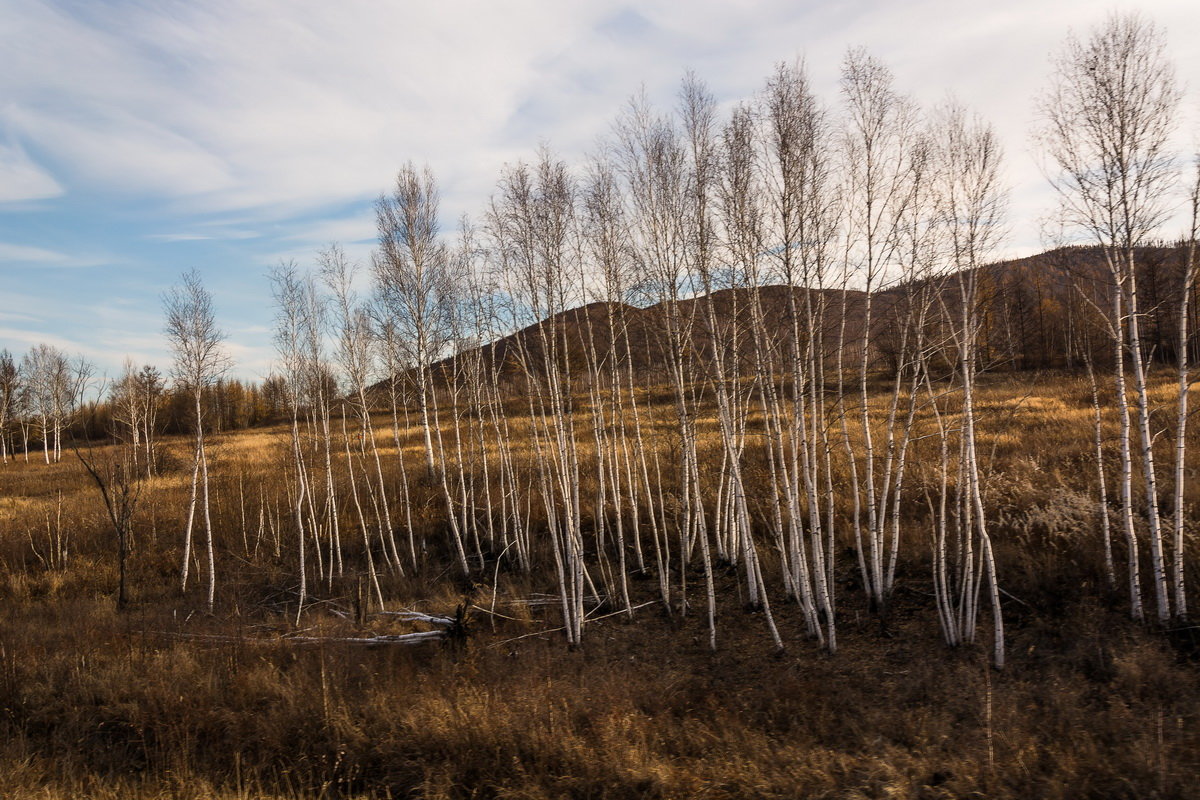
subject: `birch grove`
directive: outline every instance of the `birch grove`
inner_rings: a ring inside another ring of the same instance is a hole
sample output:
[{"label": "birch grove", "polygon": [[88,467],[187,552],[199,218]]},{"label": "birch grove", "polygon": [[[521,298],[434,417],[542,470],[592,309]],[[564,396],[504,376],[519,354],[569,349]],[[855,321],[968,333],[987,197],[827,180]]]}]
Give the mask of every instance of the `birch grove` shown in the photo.
[{"label": "birch grove", "polygon": [[[278,475],[239,477],[236,488],[209,485],[210,394],[229,365],[210,296],[194,271],[164,297],[173,387],[153,367],[128,364],[110,392],[111,425],[140,481],[158,476],[161,419],[172,397],[186,396],[193,443],[179,560],[182,590],[199,564],[212,609],[221,557],[210,509],[219,502],[236,505],[243,558],[269,560],[292,579],[284,592],[298,625],[317,598],[355,591],[361,613],[388,608],[402,583],[451,575],[470,602],[506,581],[547,593],[568,645],[583,647],[602,613],[633,620],[644,606],[703,629],[697,641],[717,650],[725,625],[755,625],[776,651],[805,644],[836,653],[849,621],[864,614],[886,631],[904,586],[925,592],[945,644],[968,647],[990,629],[991,664],[1005,665],[1004,548],[1014,546],[1004,523],[990,445],[1008,423],[986,397],[991,371],[1019,367],[1003,290],[1007,190],[1002,151],[990,123],[953,101],[927,110],[905,95],[887,66],[862,50],[846,53],[836,96],[820,98],[802,61],[777,65],[754,97],[725,108],[697,76],[685,75],[670,109],[635,95],[588,159],[574,166],[548,148],[504,167],[476,223],[464,218],[453,235],[443,221],[434,171],[407,163],[375,206],[377,245],[359,264],[336,244],[319,251],[313,271],[289,262],[273,269],[275,373],[267,380],[280,418]],[[1145,297],[1146,256],[1183,184],[1171,147],[1179,95],[1160,31],[1141,18],[1116,16],[1084,38],[1067,40],[1039,109],[1047,176],[1059,194],[1064,232],[1093,247],[1099,265],[1061,288],[1064,362],[1086,373],[1087,458],[1080,472],[1095,519],[1079,544],[1137,620],[1150,602],[1159,625],[1186,618],[1194,425],[1190,425],[1200,179],[1188,183],[1190,227],[1157,278],[1155,303]],[[40,448],[47,466],[57,460],[79,407],[87,371],[47,344],[19,358],[0,353],[0,461]]]},{"label": "birch grove", "polygon": [[[709,648],[718,648],[730,591],[760,620],[775,648],[789,645],[779,618],[795,619],[805,636],[834,653],[838,648],[839,587],[850,583],[885,627],[902,567],[927,549],[938,624],[949,646],[969,645],[986,619],[995,667],[1005,665],[1005,616],[981,426],[992,424],[978,401],[980,374],[995,356],[994,298],[984,292],[1006,226],[1002,155],[990,125],[953,102],[927,112],[902,94],[888,68],[864,51],[847,53],[838,103],[816,97],[802,63],[779,65],[756,97],[724,115],[701,80],[686,75],[672,111],[637,95],[617,119],[611,138],[577,171],[544,147],[533,161],[506,166],[478,229],[464,219],[457,245],[441,233],[437,185],[431,170],[405,166],[376,208],[380,243],[372,262],[372,303],[357,299],[355,269],[336,247],[318,257],[334,323],[321,335],[300,321],[321,305],[315,284],[289,269],[276,274],[281,367],[293,398],[293,503],[303,599],[308,541],[328,582],[341,575],[338,518],[355,533],[372,602],[387,605],[387,575],[422,570],[431,553],[446,554],[462,574],[495,581],[502,572],[552,577],[566,641],[583,645],[589,617],[605,606],[634,617],[637,578],[648,577],[665,614],[703,614]],[[1128,219],[1088,219],[1095,173],[1074,127],[1094,97],[1058,104],[1048,151],[1068,176],[1057,184],[1090,231],[1124,236],[1104,240],[1110,285],[1078,283],[1079,325],[1107,325],[1112,352],[1090,346],[1096,339],[1069,332],[1068,347],[1093,376],[1094,448],[1105,565],[1113,562],[1106,464],[1113,450],[1119,462],[1116,527],[1124,529],[1132,614],[1140,615],[1142,547],[1148,545],[1156,608],[1167,609],[1164,581],[1171,580],[1176,614],[1185,613],[1184,562],[1190,295],[1195,284],[1192,248],[1177,296],[1176,402],[1169,520],[1134,498],[1136,461],[1148,499],[1157,495],[1147,355],[1138,340],[1137,251],[1156,223],[1167,177],[1160,154],[1174,90],[1160,69],[1148,152],[1128,156],[1149,172],[1125,203]],[[1076,69],[1102,56],[1093,44],[1068,44],[1054,98],[1086,89]],[[320,396],[320,336],[328,336],[336,352],[338,410]],[[1110,367],[1117,396],[1114,414],[1102,405],[1096,373]],[[384,413],[398,458],[384,455],[377,414]],[[329,419],[340,416],[341,456],[333,459]],[[421,453],[422,471],[406,465],[405,452]],[[306,413],[313,436],[307,447],[299,433]],[[1116,447],[1104,433],[1116,421]]]}]

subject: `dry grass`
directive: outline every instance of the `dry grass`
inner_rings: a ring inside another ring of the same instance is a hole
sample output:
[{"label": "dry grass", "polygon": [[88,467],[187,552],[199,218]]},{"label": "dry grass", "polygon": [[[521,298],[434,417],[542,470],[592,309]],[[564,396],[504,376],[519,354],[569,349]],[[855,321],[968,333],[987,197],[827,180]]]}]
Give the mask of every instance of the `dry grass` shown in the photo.
[{"label": "dry grass", "polygon": [[[117,571],[97,497],[68,453],[62,464],[21,463],[0,469],[0,798],[310,798],[333,797],[511,798],[968,797],[1027,798],[1200,797],[1200,674],[1194,630],[1165,635],[1133,625],[1102,584],[1092,488],[1089,390],[1077,377],[1050,376],[1041,381],[988,379],[980,388],[981,428],[1010,638],[1008,670],[989,674],[982,647],[948,651],[941,643],[932,606],[921,506],[914,499],[896,600],[887,620],[876,619],[861,602],[853,555],[842,555],[838,581],[840,653],[830,658],[805,639],[798,611],[780,598],[775,609],[789,650],[772,656],[763,615],[742,608],[736,573],[720,573],[719,652],[708,653],[703,613],[668,618],[655,606],[590,622],[581,650],[569,653],[561,643],[556,608],[520,603],[551,584],[504,570],[479,575],[470,601],[503,616],[474,611],[467,640],[456,646],[369,648],[334,642],[306,645],[291,641],[295,569],[289,554],[240,530],[241,505],[255,526],[261,500],[278,496],[288,430],[279,428],[219,436],[213,445],[220,581],[217,615],[201,615],[199,596],[179,596],[176,557],[179,519],[188,488],[187,441],[168,442],[167,470],[148,485],[131,561],[132,609],[117,615],[111,606]],[[434,550],[421,574],[384,581],[389,606],[450,613],[464,596]],[[315,587],[320,594],[303,621],[307,634],[337,637],[402,629],[378,616],[359,629],[351,614],[354,579]],[[417,486],[418,522],[432,537],[438,526],[433,487]],[[665,408],[647,438],[669,451],[673,437]],[[377,420],[386,467],[396,465],[389,419]],[[921,441],[913,449],[913,481],[930,479],[922,464],[933,444]],[[70,542],[63,564],[51,565],[43,557],[56,535]],[[635,603],[654,598],[655,580],[634,580]],[[404,455],[416,467],[421,449],[409,430]],[[702,436],[715,438],[714,419],[701,421]],[[511,421],[518,436],[529,420]],[[927,408],[916,424],[933,424]]]},{"label": "dry grass", "polygon": [[[23,617],[5,614],[0,699],[6,712],[0,795],[38,797],[672,797],[1094,797],[1193,796],[1200,763],[1200,687],[1194,666],[1180,662],[1163,640],[1129,626],[1111,611],[1083,605],[1054,620],[1033,620],[1015,630],[1011,669],[989,677],[981,651],[947,652],[930,632],[915,600],[901,609],[891,637],[879,637],[876,623],[847,610],[842,654],[832,659],[797,641],[784,657],[770,656],[756,618],[729,608],[724,646],[716,655],[704,651],[702,620],[671,621],[646,613],[634,625],[615,618],[593,624],[584,650],[567,653],[554,636],[510,640],[526,627],[504,622],[495,634],[478,622],[476,633],[461,649],[365,649],[335,644],[303,648],[236,620],[175,620],[143,614],[118,619],[102,605],[66,601],[26,604]],[[218,630],[232,638],[213,642],[181,637]]]}]

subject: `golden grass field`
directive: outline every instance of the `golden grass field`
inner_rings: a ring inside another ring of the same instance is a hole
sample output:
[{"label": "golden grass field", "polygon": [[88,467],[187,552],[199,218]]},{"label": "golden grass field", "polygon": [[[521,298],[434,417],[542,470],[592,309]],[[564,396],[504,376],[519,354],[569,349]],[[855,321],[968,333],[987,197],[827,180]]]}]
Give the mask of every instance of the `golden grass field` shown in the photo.
[{"label": "golden grass field", "polygon": [[[553,578],[488,568],[469,586],[454,578],[435,547],[420,574],[384,578],[387,608],[452,614],[460,603],[467,607],[467,636],[452,644],[367,647],[331,639],[413,630],[378,614],[355,619],[353,577],[319,583],[298,627],[295,620],[295,565],[258,516],[287,471],[287,427],[222,434],[212,442],[218,579],[216,611],[206,614],[199,582],[179,593],[177,554],[190,477],[187,440],[167,441],[166,470],[148,483],[135,523],[128,610],[115,611],[115,549],[97,492],[72,454],[53,466],[34,460],[0,466],[0,797],[27,798],[530,798],[1029,798],[1200,797],[1200,640],[1189,626],[1165,632],[1128,621],[1127,599],[1105,587],[1094,506],[1090,390],[1079,375],[985,376],[980,387],[981,443],[1009,637],[1007,669],[989,669],[985,643],[950,651],[942,642],[932,601],[928,532],[917,504],[908,523],[894,604],[885,620],[868,611],[848,538],[838,566],[840,652],[831,657],[805,638],[799,614],[773,583],[773,606],[788,649],[774,653],[760,612],[742,607],[736,570],[718,570],[719,650],[710,653],[703,611],[671,616],[649,603],[631,618],[597,607],[577,651],[564,646],[556,606],[527,601],[554,590]],[[433,540],[440,524],[433,490],[414,488],[414,524]],[[656,578],[634,576],[635,604],[655,600]],[[928,478],[928,442],[914,445],[914,483]],[[670,447],[668,401],[664,400],[653,440]],[[1171,385],[1156,386],[1164,428],[1170,423]],[[421,455],[415,429],[403,454],[417,473]],[[398,459],[389,434],[380,436],[386,466]],[[715,421],[701,424],[701,445],[715,444]],[[1189,564],[1189,587],[1198,586],[1194,557]],[[512,420],[515,438],[529,421]]]}]

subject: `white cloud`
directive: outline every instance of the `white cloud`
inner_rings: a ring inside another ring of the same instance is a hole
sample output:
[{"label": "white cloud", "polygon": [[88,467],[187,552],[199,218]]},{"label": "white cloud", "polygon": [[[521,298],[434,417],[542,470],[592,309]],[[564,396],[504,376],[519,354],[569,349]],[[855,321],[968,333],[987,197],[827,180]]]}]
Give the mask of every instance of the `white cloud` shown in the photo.
[{"label": "white cloud", "polygon": [[7,263],[53,267],[90,267],[108,263],[108,259],[102,257],[74,255],[40,247],[0,242],[0,264]]},{"label": "white cloud", "polygon": [[27,323],[32,322],[36,323],[39,319],[38,317],[30,314],[0,310],[0,321]]},{"label": "white cloud", "polygon": [[67,352],[81,354],[96,364],[100,373],[116,375],[124,358],[128,357],[139,363],[170,364],[165,341],[161,335],[161,319],[155,309],[133,307],[128,303],[92,302],[90,298],[78,299],[56,291],[51,297],[34,293],[6,292],[6,300],[24,313],[1,314],[0,318],[6,325],[0,326],[0,348],[18,353],[44,341]]},{"label": "white cloud", "polygon": [[307,242],[322,245],[330,243],[355,243],[374,242],[377,236],[376,221],[370,213],[350,217],[321,220],[316,222],[298,224],[294,231],[282,237],[284,240]]},{"label": "white cloud", "polygon": [[534,64],[549,42],[567,42],[586,31],[590,14],[532,3],[408,5],[300,3],[116,4],[93,11],[75,6],[72,14],[39,4],[10,1],[4,15],[17,21],[0,34],[0,48],[14,55],[0,79],[0,91],[13,101],[1,112],[8,125],[87,182],[113,190],[157,194],[194,211],[302,209],[377,194],[401,162],[409,158],[447,163],[470,150],[491,147],[530,84],[540,79]]},{"label": "white cloud", "polygon": [[[121,361],[120,357],[114,359],[114,354],[123,352],[115,346],[115,342],[87,337],[79,337],[15,328],[0,327],[0,341],[6,342],[5,347],[16,353],[43,343],[53,346],[68,353],[81,355],[98,366],[100,374],[115,374]],[[126,351],[126,355],[139,363],[154,363],[154,350],[146,352],[134,352]],[[163,363],[160,359],[157,363]]]},{"label": "white cloud", "polygon": [[18,245],[0,242],[0,262],[61,263],[69,258],[64,254],[38,247]]},{"label": "white cloud", "polygon": [[34,163],[20,147],[0,144],[0,203],[10,203],[51,198],[63,195],[63,189],[51,174]]},{"label": "white cloud", "polygon": [[201,241],[228,240],[241,240],[257,238],[261,235],[253,231],[215,229],[208,232],[186,232],[151,234],[144,235],[146,239],[171,243]]},{"label": "white cloud", "polygon": [[171,243],[193,241],[208,241],[217,237],[207,234],[185,233],[174,233],[170,234],[149,234],[144,238]]},{"label": "white cloud", "polygon": [[[150,194],[187,213],[245,212],[260,219],[284,220],[296,213],[375,197],[405,160],[430,161],[443,180],[448,220],[481,207],[503,162],[531,152],[544,139],[573,159],[588,150],[643,81],[653,97],[669,104],[684,68],[693,67],[724,101],[755,93],[775,62],[805,55],[823,96],[836,102],[838,68],[846,46],[864,44],[894,68],[899,85],[931,103],[951,89],[997,122],[1021,183],[1038,183],[1023,149],[1033,93],[1047,73],[1047,58],[1072,24],[1088,26],[1107,13],[1082,0],[1053,4],[1021,0],[1002,5],[928,0],[907,3],[721,2],[623,4],[614,2],[381,4],[368,0],[243,3],[236,0],[62,6],[23,0],[0,0],[7,25],[0,33],[7,68],[0,76],[0,94],[10,99],[0,119],[76,179],[105,191]],[[1185,44],[1198,27],[1194,12],[1183,2],[1159,2],[1146,9],[1170,29],[1183,72],[1195,72],[1200,62]],[[11,191],[20,196],[47,196],[62,190],[45,171],[0,152],[0,161],[34,170]]]}]

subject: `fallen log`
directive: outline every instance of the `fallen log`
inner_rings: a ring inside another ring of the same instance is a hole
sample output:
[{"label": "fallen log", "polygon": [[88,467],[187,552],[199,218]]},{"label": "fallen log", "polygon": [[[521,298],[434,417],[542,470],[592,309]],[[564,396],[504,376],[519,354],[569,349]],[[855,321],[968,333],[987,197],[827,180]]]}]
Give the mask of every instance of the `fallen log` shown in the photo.
[{"label": "fallen log", "polygon": [[416,644],[428,641],[449,639],[450,633],[449,629],[431,631],[358,637],[285,635],[276,637],[242,637],[220,634],[210,634],[171,632],[160,632],[160,635],[197,641],[217,643],[232,643],[255,646],[276,646],[282,643],[306,644],[330,643],[372,646]]},{"label": "fallen log", "polygon": [[316,644],[323,643],[371,646],[402,645],[417,644],[428,641],[449,639],[449,632],[445,630],[430,631],[402,634],[361,637],[284,637],[284,641],[288,641],[305,644]]},{"label": "fallen log", "polygon": [[374,616],[380,616],[391,617],[402,621],[411,622],[418,622],[445,627],[454,627],[459,621],[452,617],[430,615],[419,612],[411,611],[381,611],[375,613]]}]

